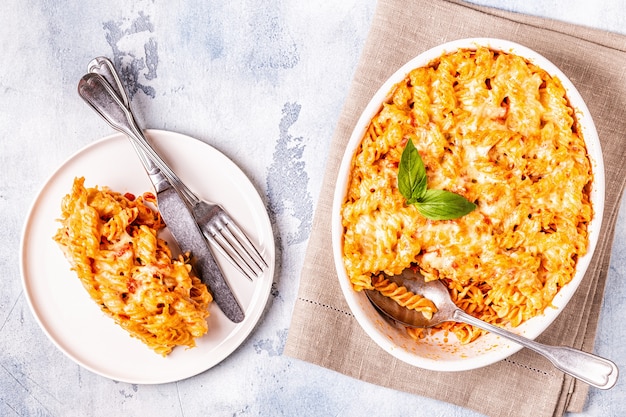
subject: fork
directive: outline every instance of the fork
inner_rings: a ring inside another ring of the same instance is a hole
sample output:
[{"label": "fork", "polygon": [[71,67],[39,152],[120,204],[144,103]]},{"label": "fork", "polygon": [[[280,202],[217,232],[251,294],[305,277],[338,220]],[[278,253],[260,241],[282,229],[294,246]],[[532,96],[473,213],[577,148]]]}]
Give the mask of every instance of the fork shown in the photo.
[{"label": "fork", "polygon": [[194,217],[208,242],[235,266],[237,270],[250,279],[258,278],[268,266],[266,261],[250,239],[227,212],[218,204],[201,199],[188,188],[150,145],[138,124],[130,106],[129,98],[112,62],[107,57],[98,57],[89,62],[88,72],[100,74],[111,89],[110,93],[116,95],[128,122],[125,131],[129,136],[134,147],[143,162],[150,159],[168,179],[174,188],[178,191],[192,211]]}]

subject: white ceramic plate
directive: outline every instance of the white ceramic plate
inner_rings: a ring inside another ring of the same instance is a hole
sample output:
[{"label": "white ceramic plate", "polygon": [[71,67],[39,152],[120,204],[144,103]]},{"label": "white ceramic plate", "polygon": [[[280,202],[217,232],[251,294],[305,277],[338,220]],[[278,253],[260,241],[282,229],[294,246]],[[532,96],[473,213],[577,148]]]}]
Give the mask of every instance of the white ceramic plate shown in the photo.
[{"label": "white ceramic plate", "polygon": [[[177,347],[166,359],[155,353],[105,316],[89,296],[52,238],[59,226],[60,204],[63,196],[69,193],[75,177],[85,176],[86,186],[107,186],[115,191],[139,195],[153,188],[128,139],[120,134],[109,136],[86,147],[67,160],[48,180],[34,201],[23,231],[20,262],[25,292],[32,311],[44,331],[60,350],[80,365],[96,373],[114,380],[132,383],[151,384],[177,381],[200,373],[219,363],[239,347],[255,327],[265,308],[272,285],[275,263],[275,249],[272,228],[264,203],[248,178],[231,160],[209,145],[184,135],[165,131],[149,130],[145,133],[157,150],[187,185],[202,198],[220,203],[255,241],[270,266],[260,278],[252,282],[238,272],[225,259],[218,259],[233,290],[244,308],[246,316],[243,322],[236,324],[227,319],[215,303],[211,303],[208,334],[196,340],[197,347],[190,349]],[[171,241],[166,228],[162,236]]]},{"label": "white ceramic plate", "polygon": [[442,55],[461,49],[475,49],[479,46],[486,46],[492,49],[521,56],[559,78],[567,91],[567,95],[581,125],[593,171],[594,179],[591,197],[595,215],[589,227],[589,249],[587,254],[578,260],[576,272],[572,281],[559,291],[553,302],[555,309],[548,308],[543,315],[535,317],[512,330],[533,340],[553,322],[566,305],[579,285],[591,260],[599,235],[604,207],[604,191],[605,185],[603,159],[598,136],[588,108],[572,83],[558,68],[541,55],[519,44],[497,39],[474,38],[460,40],[440,45],[421,54],[404,65],[385,82],[375,94],[360,117],[351,136],[339,170],[332,211],[332,237],[335,262],[342,291],[356,319],[366,332],[379,346],[402,361],[424,369],[443,371],[460,371],[478,368],[494,363],[507,357],[521,349],[519,345],[490,333],[469,344],[461,345],[452,334],[444,339],[444,332],[438,332],[417,343],[407,336],[404,330],[392,326],[376,312],[363,292],[358,293],[353,290],[346,273],[342,257],[342,232],[340,210],[347,188],[352,158],[362,139],[372,117],[376,115],[387,98],[394,85],[403,80],[412,69],[425,66]]}]

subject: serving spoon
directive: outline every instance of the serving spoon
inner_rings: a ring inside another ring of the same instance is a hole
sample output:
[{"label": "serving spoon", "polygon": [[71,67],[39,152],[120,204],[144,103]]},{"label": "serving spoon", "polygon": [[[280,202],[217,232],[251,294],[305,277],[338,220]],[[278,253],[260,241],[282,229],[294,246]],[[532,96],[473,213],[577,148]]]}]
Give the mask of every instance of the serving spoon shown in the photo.
[{"label": "serving spoon", "polygon": [[592,386],[602,389],[611,389],[617,381],[619,371],[616,365],[611,361],[589,353],[569,347],[545,345],[490,324],[472,316],[457,306],[450,297],[448,290],[443,282],[439,280],[430,281],[426,282],[423,275],[411,269],[405,269],[400,275],[392,276],[385,275],[390,281],[432,301],[438,309],[429,320],[422,313],[402,306],[392,299],[383,295],[378,290],[365,290],[367,296],[376,309],[385,316],[407,327],[422,328],[432,327],[445,322],[457,322],[469,324],[511,340],[544,356],[558,369]]}]

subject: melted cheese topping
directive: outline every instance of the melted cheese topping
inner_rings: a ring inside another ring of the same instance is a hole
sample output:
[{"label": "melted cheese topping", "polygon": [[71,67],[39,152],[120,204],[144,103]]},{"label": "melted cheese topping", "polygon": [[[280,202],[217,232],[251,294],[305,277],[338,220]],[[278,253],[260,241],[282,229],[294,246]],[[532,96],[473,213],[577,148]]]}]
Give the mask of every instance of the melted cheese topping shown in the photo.
[{"label": "melted cheese topping", "polygon": [[[344,265],[355,290],[373,289],[372,278],[383,272],[390,275],[398,274],[406,268],[418,266],[428,280],[442,279],[448,286],[455,303],[470,313],[491,323],[516,325],[540,313],[550,305],[556,293],[573,278],[577,259],[588,251],[587,226],[593,215],[589,197],[592,179],[591,167],[583,138],[560,81],[518,56],[481,48],[475,51],[463,50],[441,57],[430,65],[415,69],[392,89],[390,99],[373,119],[353,159],[348,190],[342,209]],[[402,151],[410,138],[414,142],[426,167],[429,188],[450,190],[477,204],[477,209],[460,219],[447,221],[431,221],[421,216],[414,205],[407,205],[397,186],[398,167]],[[467,325],[447,324],[441,327],[453,330],[462,342],[474,340],[481,332]]]},{"label": "melted cheese topping", "polygon": [[164,356],[170,353],[175,346],[195,347],[195,338],[200,337],[209,330],[206,319],[209,315],[208,307],[213,298],[207,288],[191,271],[191,267],[184,258],[173,258],[166,242],[157,237],[157,232],[165,226],[158,212],[154,212],[144,201],[154,202],[154,196],[147,194],[137,199],[104,189],[84,187],[84,178],[76,178],[71,193],[65,196],[62,202],[61,226],[54,237],[90,296],[116,323],[156,352]]}]

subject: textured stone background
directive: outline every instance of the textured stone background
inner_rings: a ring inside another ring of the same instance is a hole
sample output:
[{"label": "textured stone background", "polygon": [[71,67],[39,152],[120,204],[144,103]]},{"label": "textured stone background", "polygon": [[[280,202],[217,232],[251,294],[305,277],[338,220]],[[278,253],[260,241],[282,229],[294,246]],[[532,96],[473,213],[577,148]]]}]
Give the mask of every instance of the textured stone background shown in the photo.
[{"label": "textured stone background", "polygon": [[[2,140],[0,159],[0,266],[3,273],[0,294],[0,416],[192,416],[399,415],[472,416],[476,414],[458,407],[369,385],[282,355],[297,291],[300,271],[330,141],[375,10],[376,0],[250,1],[88,1],[4,0],[0,6],[0,133]],[[120,67],[143,126],[180,132],[201,139],[225,153],[245,171],[266,201],[276,236],[277,266],[272,294],[258,327],[241,347],[219,365],[198,376],[175,383],[152,386],[134,385],[112,381],[82,369],[57,349],[46,337],[32,317],[23,293],[18,262],[20,235],[28,208],[45,180],[65,159],[89,143],[112,132],[76,95],[76,85],[91,58],[106,54]],[[597,342],[597,352],[625,366],[624,330],[623,325],[626,265],[626,204],[622,204]],[[626,34],[626,3],[622,0],[532,2],[499,0],[476,0],[480,4],[562,19]],[[618,416],[626,402],[624,381],[610,391],[591,390],[586,416]]]}]

